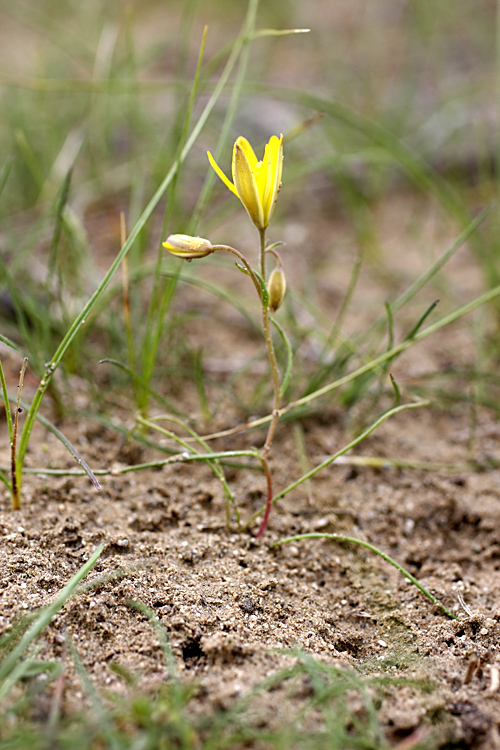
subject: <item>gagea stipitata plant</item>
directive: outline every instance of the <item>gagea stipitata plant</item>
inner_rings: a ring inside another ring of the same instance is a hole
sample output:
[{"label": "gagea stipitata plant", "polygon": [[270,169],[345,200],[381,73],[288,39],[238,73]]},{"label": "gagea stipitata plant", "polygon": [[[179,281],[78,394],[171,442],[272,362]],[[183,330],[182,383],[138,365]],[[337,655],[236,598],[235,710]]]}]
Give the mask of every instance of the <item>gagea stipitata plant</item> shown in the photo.
[{"label": "gagea stipitata plant", "polygon": [[[267,526],[273,498],[273,487],[269,461],[269,456],[279,416],[280,400],[280,376],[272,340],[270,314],[274,314],[282,304],[286,289],[286,282],[281,260],[276,250],[277,244],[267,246],[266,235],[281,185],[283,158],[283,135],[271,137],[265,148],[263,159],[259,161],[247,139],[241,136],[235,142],[232,161],[232,183],[218,166],[209,152],[208,157],[210,164],[224,183],[240,200],[259,233],[260,245],[259,271],[254,269],[249,261],[238,249],[225,245],[212,245],[208,239],[180,234],[170,235],[162,245],[173,255],[189,261],[205,257],[217,251],[226,251],[237,257],[240,266],[253,282],[262,310],[262,323],[274,392],[273,406],[265,442],[258,454],[266,479],[266,506],[257,536],[261,537]],[[274,257],[275,267],[268,278],[267,261],[270,254]]]}]

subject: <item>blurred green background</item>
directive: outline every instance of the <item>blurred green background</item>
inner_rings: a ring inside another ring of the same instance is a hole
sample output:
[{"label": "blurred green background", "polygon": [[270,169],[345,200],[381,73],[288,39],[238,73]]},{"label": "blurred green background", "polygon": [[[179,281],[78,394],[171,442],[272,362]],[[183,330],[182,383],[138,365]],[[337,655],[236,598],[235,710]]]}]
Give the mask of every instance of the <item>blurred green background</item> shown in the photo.
[{"label": "blurred green background", "polygon": [[[272,133],[285,133],[284,185],[273,220],[272,239],[285,239],[290,298],[309,310],[302,315],[289,305],[288,314],[296,349],[311,335],[320,339],[307,354],[332,343],[329,328],[342,305],[357,263],[365,269],[363,292],[348,299],[352,316],[341,316],[349,337],[360,331],[358,317],[367,313],[372,295],[377,295],[377,314],[383,314],[384,301],[401,292],[443,252],[481,209],[497,200],[499,44],[497,3],[485,0],[456,3],[422,0],[273,0],[272,4],[241,0],[116,2],[0,1],[0,150],[5,179],[0,200],[0,250],[3,258],[3,331],[31,356],[31,367],[38,372],[121,245],[119,215],[124,212],[129,232],[177,157],[180,145],[209,100],[237,39],[247,59],[238,62],[175,180],[140,233],[129,256],[133,288],[131,304],[136,340],[151,342],[153,267],[165,232],[189,231],[220,241],[248,244],[255,241],[240,205],[209,172],[206,149],[217,152],[221,166],[229,172],[232,143],[244,133],[259,151]],[[466,277],[437,276],[407,318],[414,323],[439,292],[445,308],[500,282],[497,210],[473,235]],[[116,290],[113,304],[107,297],[98,326],[87,339],[97,350],[85,355],[93,361],[105,354],[121,357],[126,344]],[[186,121],[205,24],[209,29],[191,119]],[[69,368],[82,370],[83,337],[78,338],[65,364]],[[168,328],[170,355],[179,343],[179,320],[156,331],[158,341]],[[225,280],[217,264],[212,272],[203,267],[203,277]],[[173,286],[163,290],[162,313],[170,306]],[[177,360],[168,372],[186,373],[186,365]],[[287,29],[310,29],[309,33],[275,35]],[[253,12],[253,32],[240,35]]]}]

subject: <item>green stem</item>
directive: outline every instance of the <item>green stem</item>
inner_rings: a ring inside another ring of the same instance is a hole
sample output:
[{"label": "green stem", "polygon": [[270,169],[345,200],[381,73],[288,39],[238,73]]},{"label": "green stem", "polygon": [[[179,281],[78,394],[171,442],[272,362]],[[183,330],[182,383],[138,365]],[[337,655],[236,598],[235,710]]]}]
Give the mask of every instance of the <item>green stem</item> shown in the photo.
[{"label": "green stem", "polygon": [[[186,463],[197,461],[208,463],[209,461],[222,460],[231,468],[244,469],[256,469],[254,465],[246,463],[228,462],[228,459],[245,457],[261,459],[260,453],[253,447],[247,450],[215,452],[207,454],[201,453],[190,453],[186,452],[174,454],[165,459],[152,461],[145,463],[109,469],[99,469],[92,472],[94,476],[115,476],[150,469],[158,469],[174,463]],[[28,468],[24,470],[26,474],[41,476],[84,476],[89,473],[83,470],[75,469],[52,469],[44,467],[38,468]],[[6,478],[8,467],[0,467],[0,479],[10,490],[10,484]]]},{"label": "green stem", "polygon": [[342,543],[346,543],[355,544],[366,548],[378,555],[393,566],[424,594],[433,604],[437,606],[451,619],[457,619],[457,617],[450,611],[413,576],[403,567],[396,561],[378,548],[368,542],[358,539],[342,535],[321,533],[307,533],[285,538],[273,544],[272,546],[278,546],[289,542],[298,541],[305,539],[319,538],[328,539]]},{"label": "green stem", "polygon": [[9,437],[9,442],[12,443],[13,439],[13,423],[12,414],[10,408],[10,402],[7,390],[7,386],[3,369],[2,365],[0,360],[0,379],[2,390],[4,404],[5,410],[5,415],[8,427]]},{"label": "green stem", "polygon": [[[270,450],[277,422],[279,418],[280,396],[280,390],[279,373],[271,335],[271,330],[269,316],[269,310],[267,305],[262,305],[262,316],[263,326],[269,361],[272,372],[274,391],[274,403],[271,421],[263,450],[263,456],[266,458]],[[260,236],[261,246],[260,250],[261,270],[261,276],[265,286],[267,282],[266,265],[265,233],[265,229],[260,229]]]},{"label": "green stem", "polygon": [[[280,398],[281,400],[279,373],[271,335],[268,304],[262,303],[262,320],[268,355],[269,362],[271,367],[274,391],[274,402],[271,420],[269,424],[266,440],[262,451],[261,458],[267,481],[267,494],[265,511],[262,522],[257,533],[257,538],[261,537],[264,533],[267,525],[273,501],[273,488],[269,465],[267,459],[272,443],[279,416]],[[265,287],[267,281],[266,266],[265,229],[260,229],[260,269],[262,281]]]},{"label": "green stem", "polygon": [[266,478],[266,485],[267,493],[265,510],[262,521],[257,534],[257,538],[261,537],[266,529],[270,513],[272,507],[273,491],[272,476],[267,458],[263,454],[259,454],[259,458],[261,462]]},{"label": "green stem", "polygon": [[266,504],[263,518],[256,537],[262,536],[266,528],[273,500],[273,492],[272,479],[269,464],[267,459],[271,446],[279,416],[279,410],[281,395],[280,388],[279,371],[272,341],[268,306],[267,301],[263,296],[266,286],[267,277],[266,270],[266,260],[265,229],[260,229],[260,271],[261,283],[243,254],[231,246],[223,245],[217,245],[213,247],[213,251],[224,250],[233,254],[238,258],[251,278],[260,299],[262,308],[262,321],[267,350],[272,373],[274,392],[274,402],[272,414],[264,447],[259,456],[266,476],[267,488]]},{"label": "green stem", "polygon": [[262,293],[261,286],[255,274],[245,256],[236,249],[230,246],[224,245],[216,245],[212,247],[213,251],[224,250],[231,253],[237,257],[243,265],[246,271],[252,280],[255,287],[260,300],[262,301]]}]

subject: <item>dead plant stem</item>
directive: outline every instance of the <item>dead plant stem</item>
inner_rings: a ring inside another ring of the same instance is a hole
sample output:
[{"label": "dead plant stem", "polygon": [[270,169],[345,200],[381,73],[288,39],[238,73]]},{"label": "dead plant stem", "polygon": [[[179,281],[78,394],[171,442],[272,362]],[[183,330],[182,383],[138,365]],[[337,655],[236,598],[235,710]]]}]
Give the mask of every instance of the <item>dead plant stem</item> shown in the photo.
[{"label": "dead plant stem", "polygon": [[[16,466],[17,440],[19,414],[22,410],[20,404],[21,398],[21,394],[23,386],[24,376],[29,358],[24,357],[19,377],[17,399],[14,419],[12,440],[11,445],[11,477],[12,499],[12,506],[13,510],[20,510],[20,502],[19,487]],[[5,408],[9,408],[7,404]]]}]

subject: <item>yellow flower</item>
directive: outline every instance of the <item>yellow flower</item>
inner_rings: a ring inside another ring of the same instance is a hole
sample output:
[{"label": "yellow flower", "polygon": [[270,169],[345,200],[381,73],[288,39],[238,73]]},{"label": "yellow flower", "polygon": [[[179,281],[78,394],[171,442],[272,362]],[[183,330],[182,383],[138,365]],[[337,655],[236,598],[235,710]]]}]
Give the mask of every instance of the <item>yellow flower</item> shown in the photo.
[{"label": "yellow flower", "polygon": [[234,146],[232,164],[233,185],[218,166],[209,151],[208,156],[211,165],[225,185],[240,199],[254,224],[261,230],[265,229],[269,224],[281,184],[283,153],[283,136],[272,136],[265,147],[264,158],[259,162],[249,142],[243,137],[239,137]]},{"label": "yellow flower", "polygon": [[161,244],[172,254],[183,259],[190,260],[204,257],[214,252],[213,247],[209,240],[199,237],[195,237],[182,234],[175,234],[169,236],[166,241]]}]

